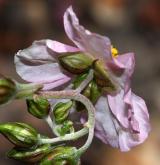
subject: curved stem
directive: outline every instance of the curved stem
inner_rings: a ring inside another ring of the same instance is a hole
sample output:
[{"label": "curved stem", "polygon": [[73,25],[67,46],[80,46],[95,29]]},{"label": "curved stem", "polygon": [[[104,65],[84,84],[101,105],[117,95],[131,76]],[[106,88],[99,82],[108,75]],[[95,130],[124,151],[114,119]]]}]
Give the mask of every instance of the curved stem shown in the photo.
[{"label": "curved stem", "polygon": [[[90,145],[92,141],[94,134],[95,117],[95,109],[93,105],[92,104],[89,99],[79,93],[78,91],[74,90],[68,90],[64,91],[61,91],[39,92],[38,95],[33,96],[36,97],[40,97],[48,99],[56,98],[58,99],[62,98],[71,99],[78,101],[85,105],[85,106],[88,111],[88,121],[85,125],[89,130],[89,135],[87,140],[85,144],[79,150],[79,154],[82,154]],[[81,134],[72,133],[67,135],[66,136],[70,138],[67,140],[72,140],[71,137],[72,136],[75,134],[76,134],[76,137],[81,136]],[[65,140],[65,136],[61,139]],[[50,140],[52,141],[53,142],[55,138]],[[43,140],[45,139],[41,139],[41,143]],[[87,128],[84,128],[81,130],[85,129]],[[82,133],[81,131],[80,129],[80,133]],[[60,138],[62,137],[57,137]],[[84,135],[83,133],[82,135]]]},{"label": "curved stem", "polygon": [[55,124],[53,120],[52,120],[50,116],[48,116],[43,120],[45,120],[51,129],[54,135],[55,134],[56,136],[60,136],[59,135],[55,129]]},{"label": "curved stem", "polygon": [[52,143],[63,142],[61,141],[75,140],[87,134],[88,132],[88,128],[84,127],[86,128],[81,129],[81,130],[74,133],[67,134],[63,136],[58,137],[50,139],[39,139],[39,143],[41,144]]}]

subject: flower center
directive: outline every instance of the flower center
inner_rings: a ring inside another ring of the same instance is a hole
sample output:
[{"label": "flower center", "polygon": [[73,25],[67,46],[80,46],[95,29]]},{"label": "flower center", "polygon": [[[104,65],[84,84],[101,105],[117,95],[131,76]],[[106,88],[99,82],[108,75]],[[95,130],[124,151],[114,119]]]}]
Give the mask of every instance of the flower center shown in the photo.
[{"label": "flower center", "polygon": [[112,45],[111,51],[113,59],[114,58],[118,57],[118,50],[114,47]]}]

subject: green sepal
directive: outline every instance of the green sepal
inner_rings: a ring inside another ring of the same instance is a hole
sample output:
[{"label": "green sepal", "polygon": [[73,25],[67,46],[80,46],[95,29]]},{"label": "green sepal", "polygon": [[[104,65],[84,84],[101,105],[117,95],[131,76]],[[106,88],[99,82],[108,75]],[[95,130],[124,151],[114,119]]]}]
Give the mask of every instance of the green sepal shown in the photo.
[{"label": "green sepal", "polygon": [[0,76],[0,105],[5,104],[9,102],[11,100],[16,96],[17,90],[16,83],[11,79],[5,77],[1,75]]},{"label": "green sepal", "polygon": [[75,147],[58,147],[54,149],[53,150],[53,151],[49,153],[49,154],[44,157],[40,163],[40,165],[79,165],[80,163],[80,161],[77,150]]},{"label": "green sepal", "polygon": [[79,87],[81,83],[85,80],[88,74],[89,73],[85,73],[80,75],[79,75],[74,79],[73,84],[73,89],[75,89]]},{"label": "green sepal", "polygon": [[71,101],[69,101],[64,103],[62,102],[57,103],[53,110],[53,112],[54,118],[56,123],[59,124],[63,123],[68,117],[70,108],[72,107],[73,102]]},{"label": "green sepal", "polygon": [[8,157],[13,159],[22,161],[34,163],[39,161],[53,149],[53,147],[49,144],[45,144],[40,146],[39,146],[33,149],[28,149],[26,150],[19,148],[16,147],[9,151],[7,154]]},{"label": "green sepal", "polygon": [[89,98],[93,104],[95,104],[100,96],[101,96],[102,92],[102,90],[97,84],[94,80],[91,82],[90,93],[90,97]]},{"label": "green sepal", "polygon": [[40,119],[42,119],[46,117],[47,116],[48,116],[50,109],[50,104],[48,100],[43,98],[38,98],[36,99],[27,99],[26,101],[28,109],[28,112],[34,116]]},{"label": "green sepal", "polygon": [[83,73],[84,72],[89,69],[92,65],[93,61],[94,61],[90,56],[80,52],[76,52],[78,53],[66,54],[59,57],[60,64],[67,70],[72,73],[77,74]]},{"label": "green sepal", "polygon": [[36,146],[38,141],[38,134],[36,130],[27,124],[23,123],[14,122],[12,123],[8,123],[0,124],[0,133],[1,133],[11,142],[17,146],[25,148],[28,148]]},{"label": "green sepal", "polygon": [[105,68],[104,68],[102,63],[99,61],[95,61],[93,66],[94,68],[94,75],[97,85],[103,88],[104,91],[110,93],[115,92],[117,89],[117,87],[111,78],[109,74]]},{"label": "green sepal", "polygon": [[58,124],[56,129],[59,134],[59,135],[64,136],[66,134],[75,132],[74,131],[73,122],[68,120],[66,121],[64,121],[64,123],[60,125],[59,126]]}]

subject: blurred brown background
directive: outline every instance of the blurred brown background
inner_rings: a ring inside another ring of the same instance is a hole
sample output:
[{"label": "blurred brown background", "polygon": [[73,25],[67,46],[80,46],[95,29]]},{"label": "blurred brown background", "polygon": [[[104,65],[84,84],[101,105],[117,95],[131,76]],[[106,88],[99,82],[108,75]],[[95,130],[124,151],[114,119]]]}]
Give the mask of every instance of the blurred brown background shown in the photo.
[{"label": "blurred brown background", "polygon": [[[130,152],[126,153],[120,153],[117,149],[113,149],[106,145],[102,144],[99,140],[95,139],[92,145],[82,159],[82,165],[160,165],[160,1],[158,0],[0,0],[0,73],[13,77],[16,79],[20,80],[15,71],[13,60],[14,58],[14,54],[20,49],[26,48],[35,40],[48,38],[72,44],[66,37],[63,27],[63,14],[66,8],[71,4],[72,4],[81,22],[84,26],[92,31],[105,35],[111,38],[114,46],[122,53],[132,51],[136,53],[136,67],[132,83],[133,90],[145,99],[150,112],[152,126],[152,130],[148,139],[145,143],[135,148]],[[25,102],[21,101],[15,101],[6,107],[0,108],[0,122],[15,121],[21,121],[32,124],[35,127],[41,132],[50,135],[50,131],[45,122],[34,118],[26,112]],[[0,139],[1,143],[0,148],[0,165],[17,165],[24,164],[6,158],[5,154],[12,146],[4,137],[0,135]]]}]

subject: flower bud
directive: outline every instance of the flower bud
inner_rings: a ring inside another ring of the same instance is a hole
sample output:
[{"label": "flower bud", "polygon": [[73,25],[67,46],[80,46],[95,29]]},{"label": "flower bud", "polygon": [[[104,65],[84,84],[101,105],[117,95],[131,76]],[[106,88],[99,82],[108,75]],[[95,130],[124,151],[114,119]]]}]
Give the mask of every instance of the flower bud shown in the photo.
[{"label": "flower bud", "polygon": [[59,57],[60,63],[65,69],[72,73],[77,74],[83,73],[85,71],[89,69],[89,68],[92,64],[94,60],[89,56],[79,52],[79,53],[68,55],[64,55]]},{"label": "flower bud", "polygon": [[60,102],[57,104],[56,105],[54,108],[53,112],[55,121],[57,124],[60,124],[64,122],[67,118],[69,114],[69,111],[72,106],[73,102],[72,104],[72,101],[69,101],[64,103]]},{"label": "flower bud", "polygon": [[11,142],[17,146],[22,147],[32,147],[36,145],[38,141],[38,135],[36,130],[27,124],[15,122],[13,123],[8,123],[0,124],[0,133],[1,133]]},{"label": "flower bud", "polygon": [[17,148],[16,147],[12,149],[12,150],[7,153],[7,155],[8,157],[16,160],[20,160],[22,161],[34,163],[40,161],[44,156],[50,152],[52,148],[50,144],[43,144],[45,145],[38,146],[38,147],[34,149],[24,150]]},{"label": "flower bud", "polygon": [[0,75],[0,105],[7,103],[11,100],[13,99],[16,94],[17,89],[16,86],[15,82],[12,80],[8,78],[3,77],[5,76]]},{"label": "flower bud", "polygon": [[77,155],[77,149],[74,147],[67,147],[61,146],[56,148],[45,157],[44,158],[40,163],[40,165],[54,165],[52,164],[57,165],[80,165],[80,161],[78,156]]},{"label": "flower bud", "polygon": [[27,99],[26,103],[27,101],[28,112],[34,116],[40,119],[42,119],[46,117],[47,116],[48,116],[50,109],[50,104],[48,100],[46,99],[40,98],[36,98],[38,99]]},{"label": "flower bud", "polygon": [[67,121],[63,121],[65,122],[61,125],[58,125],[57,127],[57,131],[61,136],[65,136],[63,135],[74,132],[73,122],[68,120]]},{"label": "flower bud", "polygon": [[93,80],[91,83],[90,93],[90,97],[89,98],[94,105],[100,96],[101,96],[102,92],[101,88],[97,85],[97,83]]}]

